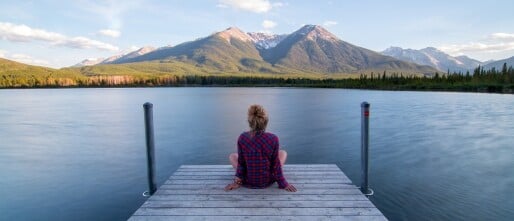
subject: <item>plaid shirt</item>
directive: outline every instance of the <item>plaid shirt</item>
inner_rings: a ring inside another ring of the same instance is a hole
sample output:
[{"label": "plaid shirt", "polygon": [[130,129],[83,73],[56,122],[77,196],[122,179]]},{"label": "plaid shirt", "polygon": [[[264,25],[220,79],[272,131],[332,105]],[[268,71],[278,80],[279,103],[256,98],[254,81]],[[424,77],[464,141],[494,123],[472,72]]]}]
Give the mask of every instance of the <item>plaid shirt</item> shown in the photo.
[{"label": "plaid shirt", "polygon": [[242,179],[244,187],[253,188],[265,188],[277,181],[279,188],[285,188],[288,184],[284,176],[283,176],[281,164],[278,156],[279,148],[279,140],[277,136],[271,133],[261,132],[256,132],[254,136],[249,132],[244,132],[239,136],[237,144],[238,148],[238,165],[236,173],[236,176]]}]

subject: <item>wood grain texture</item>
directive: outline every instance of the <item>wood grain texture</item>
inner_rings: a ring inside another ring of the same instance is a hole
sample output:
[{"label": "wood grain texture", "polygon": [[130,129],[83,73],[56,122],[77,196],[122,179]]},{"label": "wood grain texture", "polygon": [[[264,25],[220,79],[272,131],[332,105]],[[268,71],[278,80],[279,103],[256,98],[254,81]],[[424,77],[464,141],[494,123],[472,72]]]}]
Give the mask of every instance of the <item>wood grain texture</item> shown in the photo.
[{"label": "wood grain texture", "polygon": [[278,188],[276,183],[265,189],[250,189],[242,187],[231,191],[224,191],[224,186],[232,182],[235,171],[230,165],[182,165],[133,215],[129,220],[134,221],[192,220],[200,220],[204,221],[215,220],[310,220],[353,220],[357,221],[366,220],[387,220],[368,198],[364,196],[346,175],[334,164],[293,164],[282,167],[288,182],[296,186],[299,191],[292,193]]}]

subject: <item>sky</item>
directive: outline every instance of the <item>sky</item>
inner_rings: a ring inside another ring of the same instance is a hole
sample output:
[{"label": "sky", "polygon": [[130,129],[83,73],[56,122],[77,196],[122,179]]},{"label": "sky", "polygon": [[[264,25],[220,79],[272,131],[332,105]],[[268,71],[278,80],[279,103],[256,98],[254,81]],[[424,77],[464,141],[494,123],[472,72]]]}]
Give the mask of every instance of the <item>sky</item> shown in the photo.
[{"label": "sky", "polygon": [[362,0],[358,1],[340,0],[194,0],[187,1],[117,0],[92,1],[84,0],[59,1],[55,0],[26,1],[12,0],[1,0],[0,5],[0,57],[24,63],[57,68],[71,66],[87,58],[97,58],[126,53],[144,46],[162,47],[175,45],[206,36],[233,26],[237,27],[247,32],[266,32],[278,34],[291,33],[306,24],[321,25],[344,41],[376,51],[382,51],[391,46],[415,49],[435,47],[452,55],[465,55],[481,61],[502,59],[514,56],[514,0],[494,1],[462,0],[444,1],[434,0],[430,1],[394,0],[384,1]]}]

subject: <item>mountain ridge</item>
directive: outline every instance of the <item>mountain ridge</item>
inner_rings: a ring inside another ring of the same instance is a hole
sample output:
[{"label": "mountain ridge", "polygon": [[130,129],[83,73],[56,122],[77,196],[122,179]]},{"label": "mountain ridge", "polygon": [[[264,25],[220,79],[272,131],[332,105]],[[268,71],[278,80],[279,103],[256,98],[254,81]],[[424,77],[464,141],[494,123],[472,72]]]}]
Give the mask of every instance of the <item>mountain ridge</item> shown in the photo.
[{"label": "mountain ridge", "polygon": [[394,57],[401,60],[412,62],[419,64],[426,65],[433,67],[444,72],[448,71],[453,72],[462,72],[471,71],[479,65],[483,65],[483,62],[470,58],[466,56],[460,56],[454,57],[441,51],[436,48],[432,47],[427,47],[419,50],[413,49],[397,47],[392,46],[381,52],[382,54]]},{"label": "mountain ridge", "polygon": [[483,64],[484,69],[488,70],[494,67],[497,70],[502,70],[503,66],[506,62],[507,66],[507,68],[512,67],[510,66],[514,67],[514,56],[507,58],[491,62],[484,65]]},{"label": "mountain ridge", "polygon": [[306,25],[290,34],[277,35],[262,33],[247,33],[236,27],[231,27],[202,38],[182,43],[172,47],[163,47],[132,56],[125,55],[108,62],[104,62],[94,65],[111,64],[121,64],[137,62],[149,62],[154,61],[161,62],[180,61],[203,68],[212,68],[221,72],[280,73],[287,71],[303,72],[323,74],[346,73],[356,73],[364,71],[394,71],[430,75],[436,73],[437,69],[431,67],[403,61],[389,56],[345,42],[321,26],[317,25]]}]

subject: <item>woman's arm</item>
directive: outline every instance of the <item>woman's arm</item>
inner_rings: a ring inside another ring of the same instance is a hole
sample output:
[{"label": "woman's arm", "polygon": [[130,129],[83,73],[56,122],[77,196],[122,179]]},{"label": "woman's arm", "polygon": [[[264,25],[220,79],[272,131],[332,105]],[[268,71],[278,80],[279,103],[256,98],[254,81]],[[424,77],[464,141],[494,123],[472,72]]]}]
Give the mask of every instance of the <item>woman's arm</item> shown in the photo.
[{"label": "woman's arm", "polygon": [[242,143],[241,140],[241,135],[238,140],[237,146],[238,152],[238,163],[235,176],[241,180],[241,182],[244,182],[246,175],[247,171],[246,162],[244,158],[243,149],[244,148]]},{"label": "woman's arm", "polygon": [[279,157],[279,142],[278,137],[275,137],[274,141],[273,150],[271,158],[271,166],[272,164],[271,172],[273,177],[277,182],[280,189],[284,189],[285,188],[289,185],[284,176],[282,170],[281,163]]},{"label": "woman's arm", "polygon": [[225,187],[225,191],[228,191],[239,188],[243,183],[244,179],[246,176],[246,162],[244,159],[243,150],[242,152],[243,146],[241,142],[241,135],[238,140],[237,144],[238,154],[238,165],[237,165],[235,177],[233,183],[229,184]]}]

